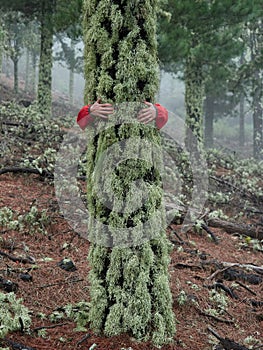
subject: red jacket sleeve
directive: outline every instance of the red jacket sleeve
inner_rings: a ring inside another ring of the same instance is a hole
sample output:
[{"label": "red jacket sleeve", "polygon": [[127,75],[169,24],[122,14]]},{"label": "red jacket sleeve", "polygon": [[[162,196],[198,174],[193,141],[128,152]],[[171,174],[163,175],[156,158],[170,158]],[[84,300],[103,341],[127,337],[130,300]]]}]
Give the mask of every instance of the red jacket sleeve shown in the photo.
[{"label": "red jacket sleeve", "polygon": [[81,108],[81,109],[78,114],[77,118],[77,122],[81,129],[83,129],[83,130],[94,121],[94,117],[91,116],[89,112],[89,109],[91,105],[90,104]]},{"label": "red jacket sleeve", "polygon": [[157,110],[156,122],[156,126],[159,130],[160,129],[167,123],[168,119],[168,113],[167,109],[159,104],[158,105],[157,103],[153,105],[155,106]]},{"label": "red jacket sleeve", "polygon": [[[90,104],[83,107],[82,108],[79,112],[77,118],[77,123],[79,124],[80,128],[84,130],[84,129],[94,121],[94,117],[90,115],[89,110],[89,109],[91,105]],[[168,113],[167,109],[159,104],[157,104],[157,103],[153,105],[155,106],[157,110],[156,122],[156,126],[159,130],[160,129],[167,123],[168,119]]]}]

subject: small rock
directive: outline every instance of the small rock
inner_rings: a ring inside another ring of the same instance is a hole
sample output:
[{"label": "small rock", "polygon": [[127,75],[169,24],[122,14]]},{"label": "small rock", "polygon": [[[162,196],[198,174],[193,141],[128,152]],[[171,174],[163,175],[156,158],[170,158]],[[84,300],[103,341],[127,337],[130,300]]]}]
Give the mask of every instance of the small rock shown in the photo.
[{"label": "small rock", "polygon": [[70,272],[76,271],[77,269],[72,260],[68,258],[66,258],[62,259],[59,263],[58,261],[57,265],[58,266],[63,269]]}]

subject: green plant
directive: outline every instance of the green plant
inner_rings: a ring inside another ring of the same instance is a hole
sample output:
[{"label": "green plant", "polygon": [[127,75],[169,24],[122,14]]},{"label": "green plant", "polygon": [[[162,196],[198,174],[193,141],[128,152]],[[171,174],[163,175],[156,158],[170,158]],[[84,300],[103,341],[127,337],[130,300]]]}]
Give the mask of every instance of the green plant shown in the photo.
[{"label": "green plant", "polygon": [[89,313],[88,315],[90,305],[89,303],[84,301],[81,301],[75,304],[68,304],[58,310],[53,311],[49,316],[49,319],[53,322],[59,321],[63,319],[68,319],[72,320],[76,322],[76,326],[75,331],[86,331],[85,327],[89,320]]},{"label": "green plant", "polygon": [[182,306],[186,304],[187,300],[187,295],[185,291],[183,290],[181,290],[177,298],[177,299],[179,306]]},{"label": "green plant", "polygon": [[224,291],[219,292],[215,290],[211,290],[210,292],[209,290],[209,301],[210,301],[212,305],[209,308],[205,309],[206,312],[212,315],[217,316],[221,314],[227,309],[228,305],[228,298],[225,293]]},{"label": "green plant", "polygon": [[15,294],[13,292],[6,294],[0,292],[0,338],[3,338],[10,332],[18,330],[28,331],[31,324],[31,318],[29,309],[22,304],[22,299],[17,299]]},{"label": "green plant", "polygon": [[19,214],[19,213],[7,207],[2,208],[0,211],[0,226],[7,230],[12,230],[27,233],[29,234],[40,233],[46,234],[46,228],[50,222],[50,218],[47,213],[47,210],[43,210],[39,211],[35,205],[32,205],[30,209],[27,213],[23,214]]}]

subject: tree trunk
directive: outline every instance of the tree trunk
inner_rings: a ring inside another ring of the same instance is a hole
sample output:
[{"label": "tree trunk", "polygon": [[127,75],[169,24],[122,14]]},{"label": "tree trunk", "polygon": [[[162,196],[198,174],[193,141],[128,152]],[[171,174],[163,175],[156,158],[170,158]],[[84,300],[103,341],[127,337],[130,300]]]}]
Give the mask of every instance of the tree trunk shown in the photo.
[{"label": "tree trunk", "polygon": [[187,128],[186,133],[186,147],[190,153],[195,154],[195,152],[199,152],[203,145],[203,111],[204,89],[204,81],[202,69],[202,65],[192,54],[186,59],[185,76],[185,93],[186,115],[186,124]]},{"label": "tree trunk", "polygon": [[41,12],[42,10],[41,27],[41,44],[40,55],[39,70],[38,93],[38,99],[39,109],[45,118],[51,118],[51,113],[52,97],[51,93],[52,83],[52,57],[53,35],[53,20],[52,15],[54,4],[54,0],[49,0],[47,1],[42,1],[42,5]]},{"label": "tree trunk", "polygon": [[205,147],[208,148],[213,148],[213,131],[214,111],[214,99],[212,95],[207,95],[205,102]]},{"label": "tree trunk", "polygon": [[70,51],[72,56],[72,60],[70,69],[69,70],[69,100],[70,104],[73,104],[74,100],[74,64],[73,64],[75,61],[75,52],[74,50],[75,44],[73,39],[71,39]]},{"label": "tree trunk", "polygon": [[30,76],[29,64],[30,58],[29,51],[27,48],[26,53],[26,63],[25,78],[25,84],[24,88],[25,92],[28,92],[29,90],[29,74]]},{"label": "tree trunk", "polygon": [[263,78],[261,73],[257,71],[255,74],[254,79],[254,84],[253,107],[253,154],[254,158],[259,159],[263,159],[263,116],[262,99],[263,95],[262,90],[263,86],[262,81]]},{"label": "tree trunk", "polygon": [[239,114],[239,143],[240,147],[244,147],[245,141],[245,130],[244,125],[245,117],[244,108],[245,100],[244,95],[242,92],[240,97]]},{"label": "tree trunk", "polygon": [[14,69],[14,91],[17,96],[18,93],[18,59],[16,58],[13,59]]},{"label": "tree trunk", "polygon": [[[245,97],[243,92],[242,91],[240,96],[239,113],[239,143],[240,147],[244,147],[245,141],[245,130],[244,126],[245,118],[244,108],[245,102]],[[240,58],[240,65],[242,66],[244,63],[244,54],[243,52]]]},{"label": "tree trunk", "polygon": [[37,88],[36,83],[36,77],[37,61],[37,56],[33,51],[32,53],[32,69],[31,78],[31,82],[30,86],[31,85],[30,89],[34,97],[36,96],[36,92]]},{"label": "tree trunk", "polygon": [[252,96],[253,118],[253,154],[254,158],[259,159],[263,159],[263,109],[262,105],[263,91],[262,92],[263,84],[262,80],[263,78],[263,71],[261,65],[257,62],[260,62],[262,52],[263,48],[262,39],[262,34],[263,24],[260,22],[258,22],[252,26],[250,41],[252,55],[251,56],[252,62],[254,65],[253,86],[252,89],[253,93]]},{"label": "tree trunk", "polygon": [[89,219],[89,238],[92,242],[89,254],[89,262],[92,270],[89,275],[91,303],[89,319],[93,330],[111,336],[127,332],[134,337],[141,340],[151,339],[155,345],[161,345],[171,340],[175,327],[168,273],[169,255],[169,243],[166,236],[160,173],[158,165],[161,161],[160,140],[159,132],[155,127],[138,123],[135,117],[144,100],[153,101],[158,87],[157,53],[155,31],[156,22],[157,0],[144,0],[136,4],[128,0],[109,4],[106,0],[94,1],[85,0],[84,5],[85,60],[85,102],[90,103],[101,97],[102,101],[113,103],[116,110],[107,123],[96,120],[94,128],[89,128],[88,133],[89,140],[87,156],[88,160],[87,176]]},{"label": "tree trunk", "polygon": [[73,93],[74,95],[74,71],[71,69],[70,68],[69,75],[69,103],[72,104],[73,104],[74,100]]}]

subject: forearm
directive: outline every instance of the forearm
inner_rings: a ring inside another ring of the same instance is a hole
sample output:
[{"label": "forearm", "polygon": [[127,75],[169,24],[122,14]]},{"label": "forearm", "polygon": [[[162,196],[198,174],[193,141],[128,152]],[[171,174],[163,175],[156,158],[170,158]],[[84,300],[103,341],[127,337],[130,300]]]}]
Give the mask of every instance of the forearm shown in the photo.
[{"label": "forearm", "polygon": [[168,119],[168,112],[166,108],[161,105],[156,103],[156,104],[153,105],[157,108],[156,109],[157,113],[155,122],[158,129],[160,129],[167,123]]},{"label": "forearm", "polygon": [[91,104],[90,104],[83,107],[82,108],[79,112],[77,118],[77,122],[80,127],[80,128],[84,130],[87,126],[93,123],[94,119],[94,117],[90,114],[90,110]]}]

